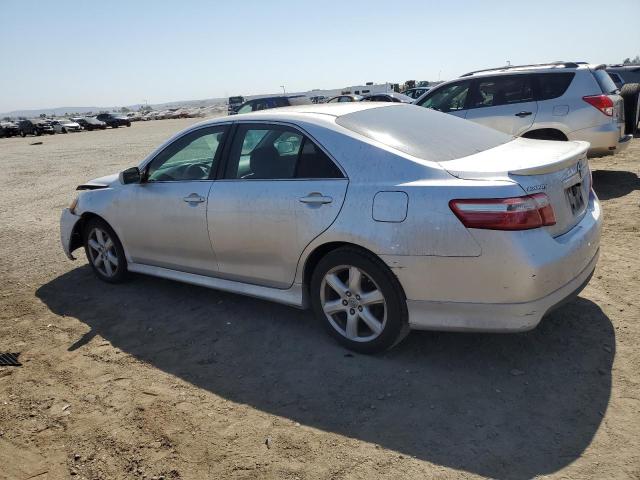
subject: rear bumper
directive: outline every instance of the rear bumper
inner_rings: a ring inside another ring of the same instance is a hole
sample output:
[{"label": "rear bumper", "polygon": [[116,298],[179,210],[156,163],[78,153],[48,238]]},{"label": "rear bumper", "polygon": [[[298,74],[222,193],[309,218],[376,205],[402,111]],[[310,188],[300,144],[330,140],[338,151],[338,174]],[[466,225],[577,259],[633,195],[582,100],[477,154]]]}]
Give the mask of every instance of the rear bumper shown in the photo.
[{"label": "rear bumper", "polygon": [[520,331],[533,328],[551,307],[577,291],[593,272],[598,257],[602,220],[598,198],[592,193],[584,218],[568,232],[554,238],[544,228],[510,232],[486,230],[473,230],[472,234],[482,248],[481,254],[475,257],[397,256],[381,256],[397,276],[405,292],[409,311],[409,322],[412,328],[421,329],[494,331]]},{"label": "rear bumper", "polygon": [[593,157],[616,154],[626,149],[630,143],[633,136],[624,134],[624,124],[611,123],[607,123],[602,125],[579,130],[572,132],[567,135],[569,140],[582,140],[587,141],[591,144],[588,153],[588,157]]},{"label": "rear bumper", "polygon": [[599,249],[594,256],[583,270],[572,280],[557,290],[546,296],[530,302],[497,304],[449,302],[437,302],[408,300],[407,304],[409,316],[409,321],[411,329],[455,331],[514,332],[531,330],[537,326],[546,313],[578,295],[588,283],[595,269],[599,255]]}]

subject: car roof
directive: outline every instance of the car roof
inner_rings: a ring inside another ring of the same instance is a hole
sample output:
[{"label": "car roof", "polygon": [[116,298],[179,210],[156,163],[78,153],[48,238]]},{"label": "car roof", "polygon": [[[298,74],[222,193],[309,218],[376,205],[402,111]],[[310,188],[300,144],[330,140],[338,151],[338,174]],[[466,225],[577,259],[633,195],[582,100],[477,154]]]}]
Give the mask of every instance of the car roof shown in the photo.
[{"label": "car roof", "polygon": [[[220,117],[202,122],[202,124],[214,124],[228,121],[251,120],[284,120],[295,117],[310,117],[319,115],[326,116],[328,121],[335,118],[355,112],[375,108],[382,108],[392,104],[383,104],[367,102],[346,102],[340,103],[309,104],[276,108],[241,114],[230,117]],[[395,103],[392,105],[399,105]]]}]

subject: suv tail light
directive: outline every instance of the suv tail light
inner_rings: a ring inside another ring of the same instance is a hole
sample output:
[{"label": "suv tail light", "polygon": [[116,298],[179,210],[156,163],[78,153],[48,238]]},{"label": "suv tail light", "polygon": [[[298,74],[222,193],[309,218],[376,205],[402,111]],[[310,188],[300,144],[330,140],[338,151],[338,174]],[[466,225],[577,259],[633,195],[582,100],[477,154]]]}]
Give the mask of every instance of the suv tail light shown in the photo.
[{"label": "suv tail light", "polygon": [[599,110],[604,114],[608,116],[613,116],[613,111],[614,103],[609,96],[602,94],[603,95],[584,96],[583,100]]},{"label": "suv tail light", "polygon": [[449,206],[454,213],[467,228],[472,228],[498,230],[524,230],[553,225],[556,223],[554,212],[547,195],[543,193],[536,194],[519,197],[488,199],[457,199],[449,201]]}]

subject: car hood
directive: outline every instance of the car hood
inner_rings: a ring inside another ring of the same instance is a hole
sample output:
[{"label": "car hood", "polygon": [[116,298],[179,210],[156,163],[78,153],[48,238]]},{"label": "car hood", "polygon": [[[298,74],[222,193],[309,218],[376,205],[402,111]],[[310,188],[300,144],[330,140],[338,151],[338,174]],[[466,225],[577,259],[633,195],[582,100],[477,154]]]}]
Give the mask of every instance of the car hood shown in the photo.
[{"label": "car hood", "polygon": [[98,189],[107,188],[113,185],[119,181],[119,174],[113,174],[94,179],[87,182],[78,186],[76,190],[93,190]]}]

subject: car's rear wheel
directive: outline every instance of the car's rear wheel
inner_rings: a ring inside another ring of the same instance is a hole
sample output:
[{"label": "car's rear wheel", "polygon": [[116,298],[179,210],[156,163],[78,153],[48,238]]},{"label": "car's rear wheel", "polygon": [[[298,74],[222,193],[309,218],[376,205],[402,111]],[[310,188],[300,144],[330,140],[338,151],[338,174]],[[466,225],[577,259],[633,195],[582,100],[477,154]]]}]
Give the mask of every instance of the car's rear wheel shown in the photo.
[{"label": "car's rear wheel", "polygon": [[342,247],[331,252],[321,259],[314,271],[311,282],[311,299],[314,313],[323,323],[331,335],[347,348],[362,353],[376,353],[390,348],[402,340],[409,331],[406,300],[398,280],[385,264],[369,252],[354,247]]},{"label": "car's rear wheel", "polygon": [[26,136],[26,132],[24,131],[20,131],[20,136],[23,138],[27,137]]},{"label": "car's rear wheel", "polygon": [[634,134],[638,128],[640,104],[640,83],[630,83],[622,86],[620,93],[624,100],[625,120],[625,134]]},{"label": "car's rear wheel", "polygon": [[111,227],[101,219],[95,218],[88,221],[84,229],[84,242],[85,252],[90,265],[96,275],[99,279],[109,283],[120,283],[126,278],[127,272],[127,263],[123,248],[117,236]]}]

